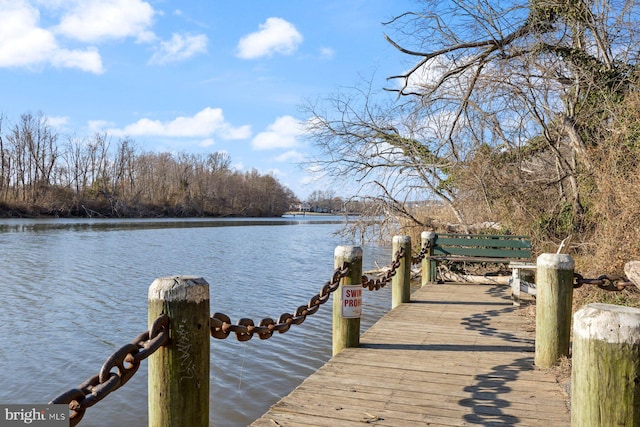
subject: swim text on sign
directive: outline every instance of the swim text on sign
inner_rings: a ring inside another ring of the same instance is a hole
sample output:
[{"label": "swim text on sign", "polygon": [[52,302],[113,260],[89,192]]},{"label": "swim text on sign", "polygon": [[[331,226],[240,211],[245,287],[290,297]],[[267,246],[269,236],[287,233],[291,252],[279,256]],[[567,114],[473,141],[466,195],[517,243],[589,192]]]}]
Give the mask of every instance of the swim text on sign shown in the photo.
[{"label": "swim text on sign", "polygon": [[358,318],[361,316],[362,298],[362,287],[350,285],[351,286],[342,286],[342,307],[341,314],[343,318]]}]

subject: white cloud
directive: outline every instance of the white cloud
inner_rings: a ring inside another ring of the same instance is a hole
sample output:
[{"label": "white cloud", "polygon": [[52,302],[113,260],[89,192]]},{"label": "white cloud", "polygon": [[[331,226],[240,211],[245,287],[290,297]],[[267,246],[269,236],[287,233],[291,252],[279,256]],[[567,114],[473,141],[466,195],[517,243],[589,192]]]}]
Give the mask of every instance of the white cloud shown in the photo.
[{"label": "white cloud", "polygon": [[149,41],[151,37],[149,30],[153,22],[154,11],[150,4],[144,1],[138,0],[88,0],[72,2],[72,6],[62,18],[59,25],[55,27],[56,32],[70,38],[86,42],[96,42],[108,39],[119,39],[129,37],[135,37],[142,41]]},{"label": "white cloud", "polygon": [[50,64],[56,67],[75,68],[98,74],[104,72],[101,59],[95,47],[84,50],[71,50],[60,48],[53,34],[49,31],[39,27],[40,15],[39,11],[24,1],[5,1],[0,1],[0,67],[25,67],[32,68],[46,64]]},{"label": "white cloud", "polygon": [[276,119],[274,123],[268,126],[267,130],[256,135],[252,142],[252,148],[259,150],[265,150],[279,148],[291,148],[297,146],[298,142],[297,138],[303,133],[303,124],[291,116],[284,116]]},{"label": "white cloud", "polygon": [[212,138],[207,138],[203,140],[202,140],[199,145],[200,147],[204,147],[205,148],[211,146],[215,144],[215,140]]},{"label": "white cloud", "polygon": [[301,153],[295,150],[290,150],[276,157],[275,160],[278,162],[300,162],[304,160],[305,156]]},{"label": "white cloud", "polygon": [[4,1],[0,10],[0,66],[25,66],[40,62],[52,52],[57,49],[57,45],[52,34],[38,27],[39,15],[38,11],[25,4],[18,3],[13,6]]},{"label": "white cloud", "polygon": [[244,126],[234,127],[229,126],[220,130],[220,134],[224,139],[229,140],[238,140],[247,139],[252,136],[252,131],[250,125],[242,125]]},{"label": "white cloud", "polygon": [[213,108],[207,107],[190,117],[182,116],[177,117],[173,120],[164,122],[147,118],[140,119],[136,122],[126,126],[122,129],[110,129],[108,133],[118,136],[159,136],[185,138],[208,138],[215,134],[225,139],[246,139],[250,137],[251,131],[249,126],[244,126],[235,128],[225,121],[221,108]]},{"label": "white cloud", "polygon": [[302,36],[292,24],[281,18],[272,17],[267,19],[265,23],[259,26],[260,30],[242,37],[238,44],[238,57],[245,59],[253,59],[265,56],[270,56],[276,53],[288,55],[293,53],[303,40]]},{"label": "white cloud", "polygon": [[328,60],[332,59],[335,55],[335,50],[329,47],[324,47],[320,49],[320,57],[323,59]]},{"label": "white cloud", "polygon": [[95,133],[101,133],[105,131],[105,129],[106,129],[115,125],[114,123],[103,120],[89,120],[88,122],[88,126],[87,126],[90,132]]},{"label": "white cloud", "polygon": [[192,36],[190,35],[182,35],[174,33],[169,41],[162,41],[154,54],[151,58],[149,62],[153,64],[165,64],[171,62],[175,62],[187,59],[199,53],[205,53],[207,50],[208,37],[204,34]]},{"label": "white cloud", "polygon": [[52,127],[56,128],[60,128],[65,126],[69,121],[69,117],[65,116],[60,116],[56,117],[47,117],[47,124]]},{"label": "white cloud", "polygon": [[[102,59],[97,47],[100,43],[131,38],[138,43],[156,44],[154,53],[149,62],[156,64],[164,64],[187,59],[195,55],[206,52],[208,40],[206,35],[173,34],[169,40],[163,41],[153,32],[154,16],[162,15],[162,11],[155,11],[149,2],[142,0],[0,0],[0,67],[22,67],[32,69],[39,69],[47,65],[59,68],[71,68],[97,74],[104,73]],[[75,43],[74,47],[67,47],[64,43]],[[45,27],[40,21],[52,23]]]},{"label": "white cloud", "polygon": [[101,57],[97,49],[89,46],[85,51],[76,51],[64,49],[58,49],[51,60],[51,62],[54,66],[62,68],[77,68],[83,71],[92,72],[98,74],[103,73]]}]

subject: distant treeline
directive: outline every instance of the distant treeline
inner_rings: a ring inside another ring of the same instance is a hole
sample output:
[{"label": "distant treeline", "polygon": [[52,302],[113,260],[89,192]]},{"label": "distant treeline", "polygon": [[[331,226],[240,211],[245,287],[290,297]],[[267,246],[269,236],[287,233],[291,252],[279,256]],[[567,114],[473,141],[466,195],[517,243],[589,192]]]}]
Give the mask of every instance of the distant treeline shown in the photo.
[{"label": "distant treeline", "polygon": [[0,116],[0,216],[34,216],[38,215],[128,217],[174,216],[278,216],[285,212],[296,199],[294,194],[271,175],[263,175],[256,170],[241,172],[232,169],[229,154],[219,152],[199,155],[143,152],[137,149],[134,142],[124,137],[113,142],[106,134],[97,134],[90,138],[68,137],[62,138],[51,129],[44,115],[23,114],[18,123],[5,130]]}]

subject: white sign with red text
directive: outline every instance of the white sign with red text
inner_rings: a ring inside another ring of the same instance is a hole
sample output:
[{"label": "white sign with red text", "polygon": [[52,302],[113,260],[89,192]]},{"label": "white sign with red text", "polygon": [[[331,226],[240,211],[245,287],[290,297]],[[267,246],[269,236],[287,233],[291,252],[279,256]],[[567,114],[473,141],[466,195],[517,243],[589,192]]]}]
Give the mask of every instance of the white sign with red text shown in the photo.
[{"label": "white sign with red text", "polygon": [[346,286],[342,286],[342,297],[341,318],[360,318],[362,309],[362,294],[363,288],[359,285],[350,285]]}]

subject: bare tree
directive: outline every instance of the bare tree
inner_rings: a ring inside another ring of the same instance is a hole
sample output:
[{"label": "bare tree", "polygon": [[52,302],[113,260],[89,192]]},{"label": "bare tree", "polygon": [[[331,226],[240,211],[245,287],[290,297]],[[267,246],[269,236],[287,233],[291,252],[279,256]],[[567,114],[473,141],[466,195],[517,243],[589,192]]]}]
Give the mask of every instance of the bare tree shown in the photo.
[{"label": "bare tree", "polygon": [[411,201],[437,198],[443,201],[454,213],[459,222],[464,223],[464,215],[457,205],[457,189],[452,184],[463,148],[443,143],[439,115],[419,122],[413,114],[415,106],[413,101],[406,104],[378,101],[381,97],[370,89],[354,88],[349,94],[341,93],[330,96],[323,105],[307,105],[305,112],[311,116],[307,129],[309,138],[319,151],[319,155],[310,161],[308,166],[333,180],[336,187],[355,187],[354,191],[364,198],[376,198],[377,202],[364,205],[373,208],[360,213],[367,215],[368,211],[372,217],[400,218],[421,226],[422,221],[408,206]]},{"label": "bare tree", "polygon": [[[541,0],[500,4],[473,0],[455,0],[450,2],[424,1],[425,9],[419,13],[407,13],[388,23],[399,30],[401,41],[386,37],[395,47],[415,60],[414,65],[404,72],[389,79],[400,82],[399,86],[389,89],[401,96],[415,99],[417,104],[414,114],[418,117],[430,117],[445,113],[449,118],[443,125],[443,142],[450,144],[452,153],[466,153],[468,157],[456,157],[465,162],[485,144],[496,150],[524,153],[523,170],[530,174],[530,180],[539,180],[546,175],[543,186],[556,188],[560,199],[570,201],[577,217],[584,213],[579,184],[581,173],[588,173],[593,167],[588,151],[605,138],[601,130],[610,118],[607,105],[615,104],[634,83],[639,44],[637,4],[631,1],[581,0],[576,1]],[[546,153],[555,158],[551,165],[544,161]],[[469,150],[461,149],[467,143]]]},{"label": "bare tree", "polygon": [[7,141],[15,165],[13,183],[17,191],[19,201],[32,203],[37,202],[47,188],[52,184],[51,180],[53,171],[58,158],[57,141],[58,135],[52,131],[45,116],[41,113],[35,116],[29,113],[21,115],[19,124],[14,125],[7,136]]},{"label": "bare tree", "polygon": [[332,96],[323,104],[309,105],[309,136],[320,152],[313,165],[324,174],[343,181],[351,180],[357,183],[360,194],[380,199],[388,214],[417,223],[421,221],[408,206],[410,201],[437,198],[449,207],[460,223],[469,224],[469,192],[474,193],[474,210],[478,201],[484,204],[486,213],[491,214],[498,171],[488,173],[489,162],[477,167],[480,158],[498,162],[514,172],[502,176],[506,185],[515,179],[531,190],[534,197],[552,197],[559,208],[569,203],[575,218],[584,218],[583,185],[593,166],[592,149],[606,139],[612,108],[635,84],[639,49],[638,5],[631,1],[581,0],[537,0],[500,3],[481,0],[455,0],[448,2],[427,0],[420,3],[422,10],[406,12],[385,24],[393,34],[385,36],[392,45],[405,54],[410,64],[404,71],[389,78],[391,85],[386,90],[396,98],[388,100],[367,86]]},{"label": "bare tree", "polygon": [[111,192],[116,195],[127,197],[131,197],[135,191],[136,169],[135,165],[136,159],[136,147],[134,142],[127,138],[123,138],[118,141],[116,148],[115,158],[112,163],[112,188]]},{"label": "bare tree", "polygon": [[86,139],[73,136],[68,136],[63,156],[66,166],[67,173],[69,174],[68,185],[73,188],[77,196],[86,190],[89,181],[88,174],[89,174],[90,160],[88,150],[88,143]]},{"label": "bare tree", "polygon": [[4,141],[2,135],[2,125],[5,119],[4,115],[0,113],[0,199],[7,200],[9,188],[10,188],[12,171],[11,170],[11,154],[5,146]]}]

